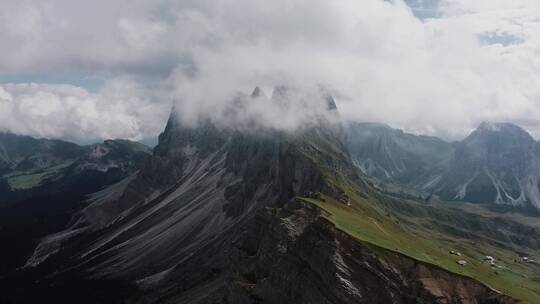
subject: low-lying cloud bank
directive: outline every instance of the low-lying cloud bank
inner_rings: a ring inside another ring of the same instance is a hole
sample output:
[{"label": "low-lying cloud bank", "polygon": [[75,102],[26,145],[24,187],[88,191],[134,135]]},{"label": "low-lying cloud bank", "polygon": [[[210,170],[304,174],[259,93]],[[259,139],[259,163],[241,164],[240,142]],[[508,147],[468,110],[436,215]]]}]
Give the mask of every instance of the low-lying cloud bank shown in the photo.
[{"label": "low-lying cloud bank", "polygon": [[132,88],[116,87],[113,84],[99,94],[88,93],[85,89],[69,85],[8,84],[0,86],[0,131],[9,131],[18,134],[32,135],[37,137],[62,138],[76,140],[91,140],[111,138],[126,138],[138,140],[155,133],[163,127],[163,122],[166,118],[163,105],[139,98]]},{"label": "low-lying cloud bank", "polygon": [[[384,122],[414,132],[453,138],[462,137],[483,120],[510,121],[521,125],[540,137],[540,60],[540,2],[525,0],[439,0],[436,18],[419,20],[404,1],[249,0],[145,1],[95,1],[89,6],[86,1],[57,1],[36,4],[32,1],[8,1],[0,17],[0,40],[7,45],[0,50],[0,74],[11,75],[34,73],[77,73],[105,78],[105,86],[94,93],[72,86],[58,85],[0,84],[0,129],[40,136],[74,138],[124,137],[136,139],[157,135],[161,130],[173,100],[185,123],[194,123],[202,116],[231,117],[222,114],[242,91],[246,94],[259,85],[269,94],[274,86],[283,85],[302,89],[322,86],[333,94],[343,117],[352,120]],[[303,115],[284,116],[260,102],[245,112],[262,122],[282,128],[296,128]],[[291,112],[299,114],[314,107],[308,106]]]}]

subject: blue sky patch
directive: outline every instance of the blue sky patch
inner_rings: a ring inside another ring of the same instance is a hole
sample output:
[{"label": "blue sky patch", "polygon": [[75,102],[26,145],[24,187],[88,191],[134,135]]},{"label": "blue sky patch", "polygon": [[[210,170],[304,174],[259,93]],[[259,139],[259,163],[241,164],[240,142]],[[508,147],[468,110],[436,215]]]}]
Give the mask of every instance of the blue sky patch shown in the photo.
[{"label": "blue sky patch", "polygon": [[491,33],[486,33],[479,36],[480,41],[485,44],[489,45],[498,44],[505,46],[513,45],[523,43],[523,39],[519,37],[506,33],[497,33],[489,32]]},{"label": "blue sky patch", "polygon": [[76,86],[84,88],[88,91],[94,93],[100,90],[104,86],[105,79],[96,77],[91,77],[84,75],[63,74],[61,75],[39,74],[19,75],[4,75],[0,74],[0,83],[27,83],[50,84],[67,84]]},{"label": "blue sky patch", "polygon": [[430,18],[437,18],[439,15],[438,7],[439,9],[440,0],[405,0],[405,3],[409,6],[416,17],[422,20]]}]

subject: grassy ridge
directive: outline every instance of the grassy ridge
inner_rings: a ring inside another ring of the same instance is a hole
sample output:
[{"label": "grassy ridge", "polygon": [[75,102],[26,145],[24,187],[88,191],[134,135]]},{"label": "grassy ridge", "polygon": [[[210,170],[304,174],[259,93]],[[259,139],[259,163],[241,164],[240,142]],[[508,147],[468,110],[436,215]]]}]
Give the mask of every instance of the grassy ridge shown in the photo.
[{"label": "grassy ridge", "polygon": [[[328,183],[339,192],[343,191],[351,200],[352,206],[347,206],[331,197],[323,196],[323,200],[300,198],[306,202],[316,205],[331,214],[328,218],[340,229],[359,240],[377,247],[400,253],[417,260],[437,266],[450,272],[475,279],[502,293],[531,304],[540,303],[540,266],[536,264],[526,264],[514,261],[521,253],[533,254],[532,249],[514,244],[508,239],[499,239],[492,233],[488,233],[493,226],[483,222],[483,215],[487,218],[489,214],[479,215],[480,211],[474,212],[461,209],[450,210],[433,203],[428,211],[425,206],[403,198],[390,198],[343,169],[351,166],[346,152],[337,144],[323,136],[318,136],[316,140],[310,140],[310,150],[304,155],[318,167]],[[497,258],[497,267],[493,268],[482,260],[485,255],[491,255]],[[404,191],[410,197],[423,197],[427,194]],[[466,260],[469,264],[464,267],[457,264],[460,259]],[[460,257],[450,254],[451,249],[463,253]],[[516,222],[525,224],[535,220],[517,219]],[[400,189],[386,189],[392,192]],[[471,225],[471,218],[476,220]],[[475,230],[482,227],[480,232]]]},{"label": "grassy ridge", "polygon": [[[302,198],[303,201],[316,205],[331,214],[328,219],[334,223],[339,229],[360,240],[393,251],[398,252],[420,261],[435,265],[454,273],[473,278],[500,292],[521,300],[525,303],[540,303],[540,281],[535,280],[535,276],[538,272],[538,268],[529,269],[536,266],[512,263],[515,253],[503,250],[486,244],[476,243],[470,240],[454,238],[446,235],[418,230],[413,232],[408,229],[403,228],[398,219],[391,216],[366,199],[356,196],[353,191],[346,191],[351,198],[353,205],[349,207],[329,197],[324,197],[324,201],[312,199]],[[502,260],[495,269],[491,267],[482,261],[482,256],[488,253]],[[458,257],[449,253],[450,250],[460,250],[464,256]],[[463,268],[455,262],[460,259],[466,260],[469,264]]]}]

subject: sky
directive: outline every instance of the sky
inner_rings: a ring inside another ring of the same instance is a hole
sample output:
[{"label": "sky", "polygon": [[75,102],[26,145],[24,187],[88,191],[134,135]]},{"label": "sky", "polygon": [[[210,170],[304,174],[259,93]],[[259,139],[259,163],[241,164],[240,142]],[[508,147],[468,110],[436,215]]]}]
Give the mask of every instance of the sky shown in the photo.
[{"label": "sky", "polygon": [[[258,85],[270,96],[274,87],[283,85],[308,90],[322,86],[332,93],[343,117],[348,120],[386,123],[413,133],[433,135],[451,140],[462,138],[483,121],[502,121],[516,123],[540,138],[540,0],[342,0],[338,1],[316,0],[176,0],[107,0],[52,0],[46,1],[0,0],[0,130],[39,137],[60,138],[84,142],[109,138],[125,138],[140,140],[156,137],[163,129],[173,104],[184,122],[193,122],[210,113],[224,113],[240,93],[248,94]],[[269,115],[262,103],[254,114],[264,116],[262,120],[277,126],[292,126],[296,124]],[[305,107],[294,111],[301,112],[312,107],[302,102]]]}]

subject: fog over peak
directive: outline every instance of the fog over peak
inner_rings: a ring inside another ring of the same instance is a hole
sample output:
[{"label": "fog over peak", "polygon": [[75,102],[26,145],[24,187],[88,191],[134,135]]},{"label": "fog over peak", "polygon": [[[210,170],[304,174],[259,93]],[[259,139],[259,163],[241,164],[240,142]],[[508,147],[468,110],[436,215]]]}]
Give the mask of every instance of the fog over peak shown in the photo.
[{"label": "fog over peak", "polygon": [[537,1],[441,0],[425,5],[434,13],[418,18],[419,6],[415,0],[414,12],[403,0],[330,1],[316,0],[228,0],[217,2],[208,0],[110,1],[55,0],[45,2],[5,0],[0,15],[0,37],[3,47],[0,52],[0,129],[28,135],[79,139],[119,137],[138,139],[156,136],[163,128],[173,102],[183,122],[194,125],[202,116],[229,123],[247,124],[252,118],[265,125],[286,129],[295,128],[318,111],[317,101],[311,106],[308,96],[298,96],[290,111],[283,113],[262,98],[241,106],[241,113],[231,114],[239,98],[246,99],[257,85],[261,87],[269,99],[275,86],[284,85],[307,95],[317,87],[325,87],[331,94],[345,120],[383,122],[410,132],[440,136],[449,139],[463,138],[484,120],[514,122],[540,137],[540,88],[537,84],[540,74],[540,22],[537,17],[540,11]]},{"label": "fog over peak", "polygon": [[342,123],[334,100],[329,92],[320,86],[306,87],[292,87],[279,84],[270,90],[270,98],[260,86],[254,88],[251,94],[244,92],[238,92],[232,96],[225,95],[219,99],[205,103],[206,100],[199,100],[191,98],[181,99],[173,105],[173,117],[182,125],[189,127],[197,127],[200,123],[209,121],[219,126],[242,130],[270,129],[280,131],[293,132],[303,128],[317,125],[323,122],[335,124]]}]

